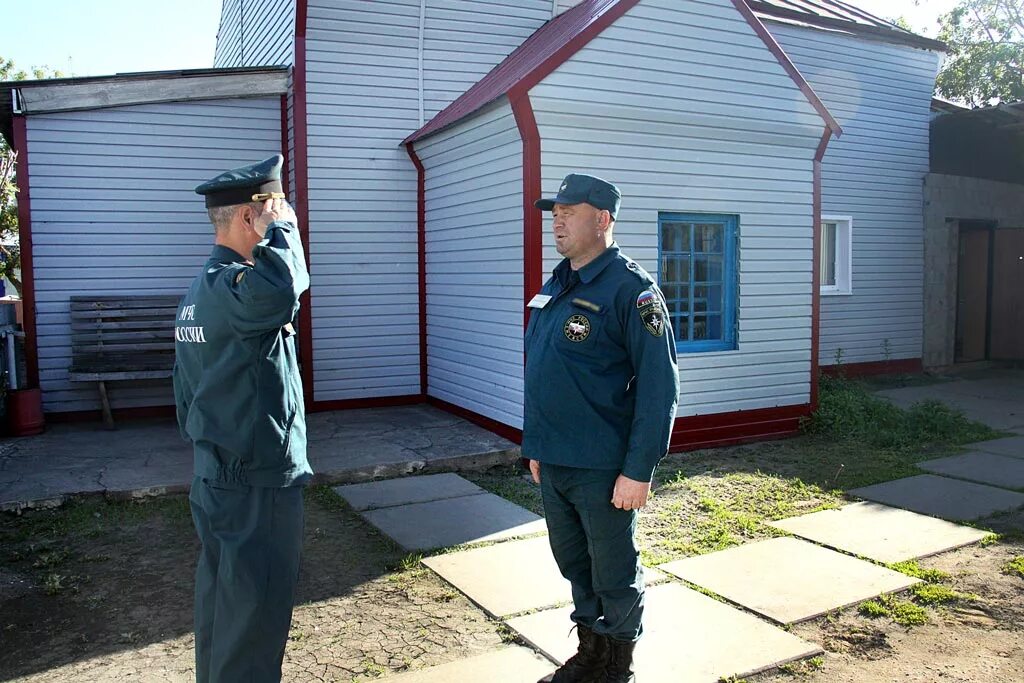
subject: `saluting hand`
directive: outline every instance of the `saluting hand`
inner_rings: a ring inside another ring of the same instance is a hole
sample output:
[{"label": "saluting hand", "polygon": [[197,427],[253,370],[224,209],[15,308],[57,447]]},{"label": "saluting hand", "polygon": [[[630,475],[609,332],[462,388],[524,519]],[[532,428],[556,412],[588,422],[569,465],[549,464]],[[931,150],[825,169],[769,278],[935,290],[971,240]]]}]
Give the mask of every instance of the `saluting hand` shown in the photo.
[{"label": "saluting hand", "polygon": [[268,199],[264,202],[262,212],[256,221],[254,228],[261,236],[265,234],[269,225],[275,221],[280,220],[290,222],[294,225],[297,225],[297,218],[292,208],[285,199],[276,198],[278,199]]},{"label": "saluting hand", "polygon": [[639,510],[646,505],[652,483],[636,481],[620,474],[616,480],[613,491],[613,496],[611,502],[616,508],[626,510]]}]

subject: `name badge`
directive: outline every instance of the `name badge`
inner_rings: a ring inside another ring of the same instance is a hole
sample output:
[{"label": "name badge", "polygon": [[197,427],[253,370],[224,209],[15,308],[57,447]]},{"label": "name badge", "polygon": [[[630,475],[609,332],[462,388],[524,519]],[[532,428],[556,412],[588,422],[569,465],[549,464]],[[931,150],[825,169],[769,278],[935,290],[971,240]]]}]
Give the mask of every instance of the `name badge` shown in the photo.
[{"label": "name badge", "polygon": [[531,308],[542,309],[551,301],[552,295],[536,294],[530,301],[527,306]]}]

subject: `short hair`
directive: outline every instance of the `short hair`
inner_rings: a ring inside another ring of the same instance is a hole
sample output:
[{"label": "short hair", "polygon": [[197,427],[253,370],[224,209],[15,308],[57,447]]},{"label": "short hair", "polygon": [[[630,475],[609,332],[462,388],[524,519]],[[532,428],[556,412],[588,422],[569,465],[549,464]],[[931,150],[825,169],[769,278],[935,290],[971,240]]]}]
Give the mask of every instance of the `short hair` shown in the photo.
[{"label": "short hair", "polygon": [[209,219],[216,231],[226,230],[229,226],[235,212],[239,207],[248,205],[252,207],[258,214],[262,213],[263,204],[258,202],[251,202],[247,204],[238,204],[208,208],[207,211]]}]

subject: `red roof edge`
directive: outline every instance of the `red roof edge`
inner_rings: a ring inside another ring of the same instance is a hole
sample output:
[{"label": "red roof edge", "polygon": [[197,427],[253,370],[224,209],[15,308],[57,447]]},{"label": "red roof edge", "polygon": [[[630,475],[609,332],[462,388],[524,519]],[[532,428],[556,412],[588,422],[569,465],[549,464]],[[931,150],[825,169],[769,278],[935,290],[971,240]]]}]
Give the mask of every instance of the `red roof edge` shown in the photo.
[{"label": "red roof edge", "polygon": [[843,134],[842,128],[776,40],[761,21],[754,13],[744,0],[732,0],[732,3],[765,44],[823,120],[827,128],[837,137]]},{"label": "red roof edge", "polygon": [[[406,138],[402,144],[412,143],[445,129],[505,95],[513,99],[527,92],[638,3],[641,0],[585,0],[542,26],[488,74],[418,130]],[[829,128],[837,137],[842,135],[842,128],[774,38],[743,0],[732,0],[735,7],[776,58]]]}]

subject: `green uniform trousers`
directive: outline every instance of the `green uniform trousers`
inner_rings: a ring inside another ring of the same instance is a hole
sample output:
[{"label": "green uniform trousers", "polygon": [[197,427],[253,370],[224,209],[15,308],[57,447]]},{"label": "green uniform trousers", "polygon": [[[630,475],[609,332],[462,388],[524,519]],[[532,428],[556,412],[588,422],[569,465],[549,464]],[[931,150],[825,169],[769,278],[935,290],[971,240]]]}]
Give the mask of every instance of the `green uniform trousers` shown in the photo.
[{"label": "green uniform trousers", "polygon": [[611,504],[613,488],[620,471],[587,469],[545,464],[541,462],[541,488],[551,550],[563,577],[570,581],[574,606],[571,619],[601,635],[620,641],[635,641],[641,637],[644,602],[644,576],[635,537],[638,512],[618,509]]},{"label": "green uniform trousers", "polygon": [[211,481],[196,477],[189,495],[193,519],[202,546],[196,572],[195,609],[196,683],[278,683],[281,679],[281,668],[292,615],[302,542],[303,516],[303,487],[265,488]]}]

